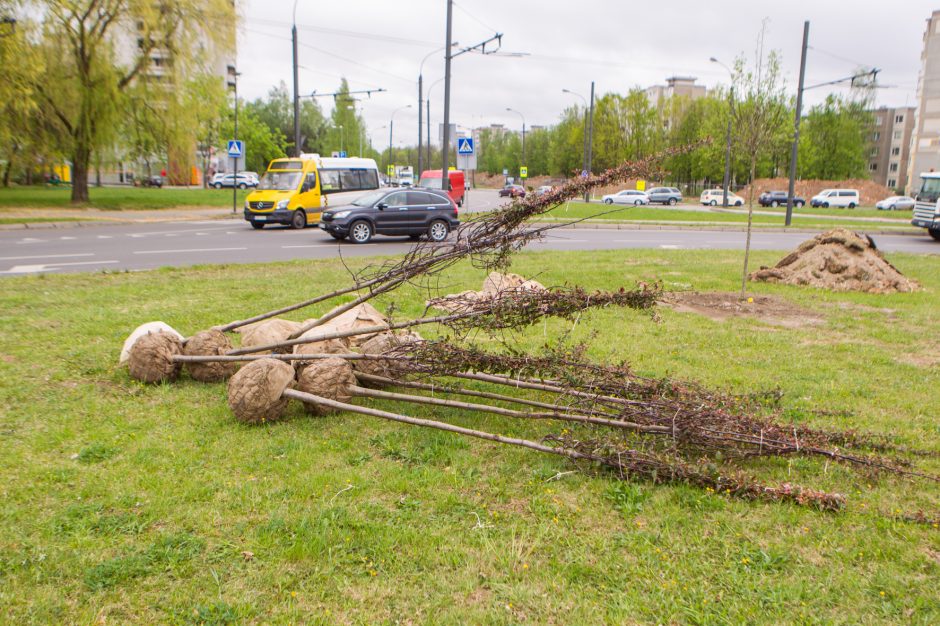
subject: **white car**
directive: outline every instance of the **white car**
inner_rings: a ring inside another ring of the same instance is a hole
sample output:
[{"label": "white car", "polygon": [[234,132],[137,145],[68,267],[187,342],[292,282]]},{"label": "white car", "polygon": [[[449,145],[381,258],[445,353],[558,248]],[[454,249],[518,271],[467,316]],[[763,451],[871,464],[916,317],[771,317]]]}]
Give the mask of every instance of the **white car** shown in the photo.
[{"label": "white car", "polygon": [[[723,189],[712,189],[704,191],[701,195],[700,201],[703,205],[710,206],[716,206],[723,205],[724,201],[724,193]],[[728,193],[728,206],[743,206],[744,202],[743,198],[730,191]]]},{"label": "white car", "polygon": [[876,208],[880,210],[913,210],[915,202],[913,198],[906,196],[892,196],[876,203]]},{"label": "white car", "polygon": [[858,190],[852,189],[825,189],[813,197],[810,202],[812,207],[821,207],[826,208],[833,207],[855,209],[860,203],[859,194]]},{"label": "white car", "polygon": [[638,206],[641,205],[648,205],[650,202],[649,196],[643,191],[635,190],[624,190],[615,194],[611,194],[603,196],[603,202],[608,205],[613,204],[621,204]]}]

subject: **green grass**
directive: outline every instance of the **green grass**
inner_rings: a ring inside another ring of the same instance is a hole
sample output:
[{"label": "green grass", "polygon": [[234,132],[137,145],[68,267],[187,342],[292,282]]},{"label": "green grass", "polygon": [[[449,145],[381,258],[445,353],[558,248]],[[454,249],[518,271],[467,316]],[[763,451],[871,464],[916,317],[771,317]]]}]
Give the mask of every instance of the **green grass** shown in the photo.
[{"label": "green grass", "polygon": [[28,217],[0,217],[0,225],[7,224],[24,224],[37,223],[60,222],[66,222],[79,221],[94,220],[94,218],[64,217],[40,217],[36,218]]},{"label": "green grass", "polygon": [[[72,205],[70,201],[71,187],[45,187],[33,186],[0,189],[0,209],[37,208],[55,208],[59,209],[80,208],[96,208],[106,210],[144,210],[186,207],[217,207],[232,206],[232,189],[165,189],[122,187],[91,187],[89,191],[90,201],[87,205]],[[241,208],[248,191],[238,190],[238,207]]]},{"label": "green grass", "polygon": [[[326,259],[264,266],[213,266],[143,272],[7,278],[0,293],[0,490],[0,613],[6,623],[413,623],[417,624],[622,623],[938,623],[938,529],[893,519],[894,510],[937,512],[940,490],[926,481],[861,475],[840,466],[802,459],[756,462],[751,469],[767,482],[789,481],[845,493],[850,504],[843,514],[825,514],[789,505],[745,503],[683,486],[652,486],[581,472],[548,479],[573,467],[555,457],[346,414],[311,419],[294,405],[286,421],[262,427],[240,426],[225,407],[225,386],[182,381],[165,387],[137,384],[116,363],[122,340],[138,323],[159,318],[187,333],[322,292],[349,281],[341,262]],[[609,309],[585,313],[572,332],[572,340],[589,342],[592,359],[629,359],[641,374],[687,378],[734,393],[782,388],[784,420],[883,433],[900,443],[940,453],[936,398],[940,375],[936,337],[940,329],[940,257],[892,255],[890,261],[925,287],[917,293],[894,295],[839,294],[786,286],[754,286],[823,314],[824,325],[789,329],[750,320],[720,322],[663,309],[660,322],[638,313]],[[611,288],[659,278],[668,289],[732,290],[737,283],[741,255],[732,251],[627,251],[521,253],[511,269],[547,284],[578,283],[588,288]],[[505,434],[537,438],[556,426],[446,410],[383,403],[387,407]],[[532,350],[572,324],[553,321],[505,339]],[[380,301],[402,317],[420,314],[426,294],[409,288]],[[465,264],[450,269],[443,283],[452,291],[479,287],[484,275]],[[753,266],[775,262],[781,253],[754,252]],[[915,459],[921,468],[938,473],[940,465],[935,456]],[[327,310],[325,306],[293,314],[299,320]]]},{"label": "green grass", "polygon": [[[595,203],[572,202],[547,213],[548,217],[557,219],[584,218],[622,222],[652,223],[703,222],[744,225],[747,221],[747,215],[720,211],[708,212],[651,206],[629,207],[619,207]],[[867,212],[858,210],[854,213],[834,209],[822,210],[832,214],[832,219],[811,217],[807,216],[804,208],[804,214],[794,213],[793,227],[828,227],[843,226],[851,228],[911,228],[909,214],[900,216],[884,212],[874,212],[870,217],[890,218],[892,222],[878,222],[855,220],[851,219]],[[784,226],[783,212],[778,216],[757,214],[753,216],[753,224],[760,226]]]}]

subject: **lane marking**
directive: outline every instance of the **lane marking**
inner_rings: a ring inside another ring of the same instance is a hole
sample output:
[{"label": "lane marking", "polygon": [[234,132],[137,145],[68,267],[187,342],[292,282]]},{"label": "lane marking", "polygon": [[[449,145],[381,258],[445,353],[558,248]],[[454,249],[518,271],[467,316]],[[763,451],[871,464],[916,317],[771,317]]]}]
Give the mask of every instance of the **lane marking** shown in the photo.
[{"label": "lane marking", "polygon": [[[190,233],[195,230],[204,231],[213,229],[207,229],[204,227],[199,228],[193,228],[162,231],[158,231],[134,233],[125,233],[126,236],[137,238],[170,233]],[[229,225],[219,225],[218,231],[219,230],[232,227]]]},{"label": "lane marking", "polygon": [[658,246],[660,249],[669,250],[676,250],[683,249],[683,246],[679,245],[662,244]]},{"label": "lane marking", "polygon": [[97,239],[110,239],[114,237],[110,235],[109,235],[99,235],[98,234]]},{"label": "lane marking", "polygon": [[47,271],[54,271],[63,267],[69,266],[114,264],[119,262],[116,260],[110,260],[106,261],[93,261],[83,262],[61,263],[26,265],[17,265],[8,270],[0,271],[0,274],[10,274],[37,273]]},{"label": "lane marking", "polygon": [[76,253],[72,254],[63,254],[20,256],[0,257],[0,261],[16,260],[39,259],[69,258],[94,256],[94,253]]},{"label": "lane marking", "polygon": [[284,245],[280,247],[283,249],[313,248],[331,247],[335,247],[340,244],[338,242],[333,244],[325,243],[327,244],[320,244],[298,245]]},{"label": "lane marking", "polygon": [[60,240],[75,240],[76,238],[77,237],[69,236],[62,236],[61,235]]},{"label": "lane marking", "polygon": [[132,253],[138,255],[147,254],[171,254],[180,253],[203,252],[237,251],[247,250],[247,247],[227,247],[225,248],[208,248],[186,249],[157,250],[141,251],[135,251]]},{"label": "lane marking", "polygon": [[35,243],[44,241],[44,240],[36,238],[26,237],[17,242],[18,244],[31,243]]}]

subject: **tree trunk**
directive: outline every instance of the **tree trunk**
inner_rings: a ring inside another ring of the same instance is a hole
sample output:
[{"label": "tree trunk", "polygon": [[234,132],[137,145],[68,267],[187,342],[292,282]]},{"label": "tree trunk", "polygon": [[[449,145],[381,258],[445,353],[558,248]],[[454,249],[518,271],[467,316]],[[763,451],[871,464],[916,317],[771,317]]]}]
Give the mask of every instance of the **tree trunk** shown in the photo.
[{"label": "tree trunk", "polygon": [[2,185],[4,188],[8,188],[9,184],[12,167],[13,167],[14,153],[11,153],[8,159],[4,172],[3,176]]},{"label": "tree trunk", "polygon": [[82,145],[78,141],[73,153],[72,166],[72,186],[71,203],[76,204],[87,203],[89,200],[88,177],[88,172],[90,156],[90,151],[87,146]]},{"label": "tree trunk", "polygon": [[751,182],[748,193],[748,215],[744,261],[741,288],[741,293],[742,299],[745,294],[747,281],[749,256],[751,240],[752,228],[754,189],[757,156],[756,152],[752,152],[750,168],[750,178]]}]

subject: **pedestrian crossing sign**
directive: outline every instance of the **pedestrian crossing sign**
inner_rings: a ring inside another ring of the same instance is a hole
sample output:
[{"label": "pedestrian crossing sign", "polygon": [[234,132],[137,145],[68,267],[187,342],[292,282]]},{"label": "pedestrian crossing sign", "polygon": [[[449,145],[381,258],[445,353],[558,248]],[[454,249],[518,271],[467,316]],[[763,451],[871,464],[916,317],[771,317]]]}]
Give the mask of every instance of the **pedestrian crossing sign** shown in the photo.
[{"label": "pedestrian crossing sign", "polygon": [[468,137],[459,137],[457,144],[457,153],[460,155],[470,155],[474,154],[474,146],[473,139]]}]

